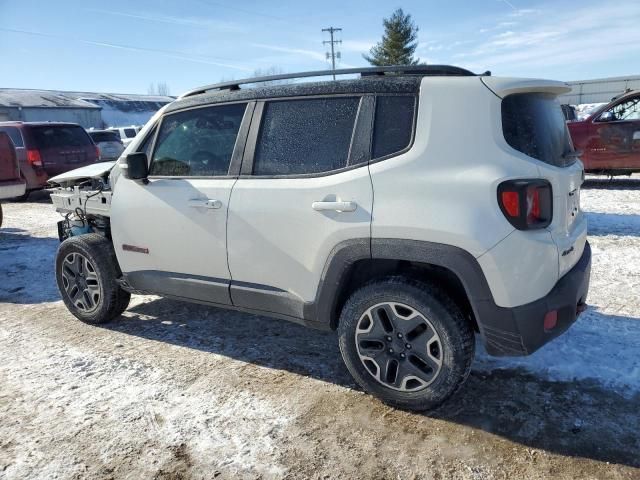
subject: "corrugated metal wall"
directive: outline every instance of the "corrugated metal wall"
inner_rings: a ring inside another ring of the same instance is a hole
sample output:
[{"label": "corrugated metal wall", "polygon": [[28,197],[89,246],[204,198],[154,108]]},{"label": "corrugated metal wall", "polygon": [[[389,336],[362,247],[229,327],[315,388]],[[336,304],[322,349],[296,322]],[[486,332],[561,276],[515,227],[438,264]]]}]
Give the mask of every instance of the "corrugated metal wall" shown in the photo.
[{"label": "corrugated metal wall", "polygon": [[100,109],[82,108],[70,108],[28,107],[16,108],[18,107],[0,107],[0,121],[44,121],[77,123],[85,128],[103,128],[103,122]]},{"label": "corrugated metal wall", "polygon": [[103,124],[101,116],[100,109],[85,109],[63,108],[48,108],[23,108],[23,121],[48,121],[69,122],[76,123],[85,128],[102,128]]},{"label": "corrugated metal wall", "polygon": [[593,103],[608,103],[613,97],[622,93],[627,89],[640,90],[640,76],[629,76],[625,77],[610,77],[612,78],[565,82],[572,87],[572,92],[559,96],[561,103],[575,105]]}]

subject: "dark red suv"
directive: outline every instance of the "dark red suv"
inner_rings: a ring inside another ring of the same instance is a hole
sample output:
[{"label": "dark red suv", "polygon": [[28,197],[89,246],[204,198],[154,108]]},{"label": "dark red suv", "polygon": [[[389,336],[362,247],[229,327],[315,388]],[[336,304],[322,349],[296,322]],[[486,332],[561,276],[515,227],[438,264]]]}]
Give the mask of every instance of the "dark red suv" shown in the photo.
[{"label": "dark red suv", "polygon": [[604,105],[597,109],[582,121],[568,122],[568,126],[575,149],[582,151],[581,159],[584,163],[585,171],[589,173],[599,173],[613,175],[640,172],[640,91],[632,91],[613,99],[609,104]]},{"label": "dark red suv", "polygon": [[71,123],[43,122],[0,122],[0,132],[6,132],[14,143],[20,166],[21,174],[26,182],[26,196],[31,191],[43,188],[47,185],[48,178],[99,161],[99,151],[87,133],[81,126]]}]

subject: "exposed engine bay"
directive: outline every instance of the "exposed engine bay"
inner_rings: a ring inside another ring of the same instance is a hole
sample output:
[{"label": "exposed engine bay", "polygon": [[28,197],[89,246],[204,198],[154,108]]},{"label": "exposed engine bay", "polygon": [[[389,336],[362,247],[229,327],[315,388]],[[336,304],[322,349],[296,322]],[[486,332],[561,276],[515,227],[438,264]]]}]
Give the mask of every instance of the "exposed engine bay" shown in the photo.
[{"label": "exposed engine bay", "polygon": [[112,194],[112,189],[110,181],[110,174],[115,162],[105,162],[101,164],[97,164],[52,178],[49,182],[57,186],[50,196],[57,212],[61,213],[64,217],[58,224],[58,235],[61,242],[69,237],[94,232],[111,239],[110,224],[110,210]]}]

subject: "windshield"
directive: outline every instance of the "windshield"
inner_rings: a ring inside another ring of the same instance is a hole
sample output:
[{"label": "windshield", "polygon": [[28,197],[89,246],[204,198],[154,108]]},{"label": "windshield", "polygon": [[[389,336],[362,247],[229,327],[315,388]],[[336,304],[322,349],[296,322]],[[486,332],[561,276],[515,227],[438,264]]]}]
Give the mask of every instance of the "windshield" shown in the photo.
[{"label": "windshield", "polygon": [[502,125],[504,138],[511,147],[529,156],[548,164],[562,167],[567,166],[575,162],[575,155],[565,155],[572,151],[569,134],[561,107],[555,95],[540,93],[511,94],[502,100]]}]

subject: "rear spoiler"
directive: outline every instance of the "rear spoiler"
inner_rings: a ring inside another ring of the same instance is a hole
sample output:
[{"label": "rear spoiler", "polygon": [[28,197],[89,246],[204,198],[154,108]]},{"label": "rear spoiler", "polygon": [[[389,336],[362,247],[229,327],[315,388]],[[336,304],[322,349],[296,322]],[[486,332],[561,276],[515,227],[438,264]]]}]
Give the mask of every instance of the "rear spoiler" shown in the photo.
[{"label": "rear spoiler", "polygon": [[508,95],[519,93],[548,93],[556,95],[564,94],[571,91],[571,87],[565,83],[557,81],[548,80],[495,77],[480,77],[480,79],[485,85],[489,89],[498,97],[503,98]]}]

